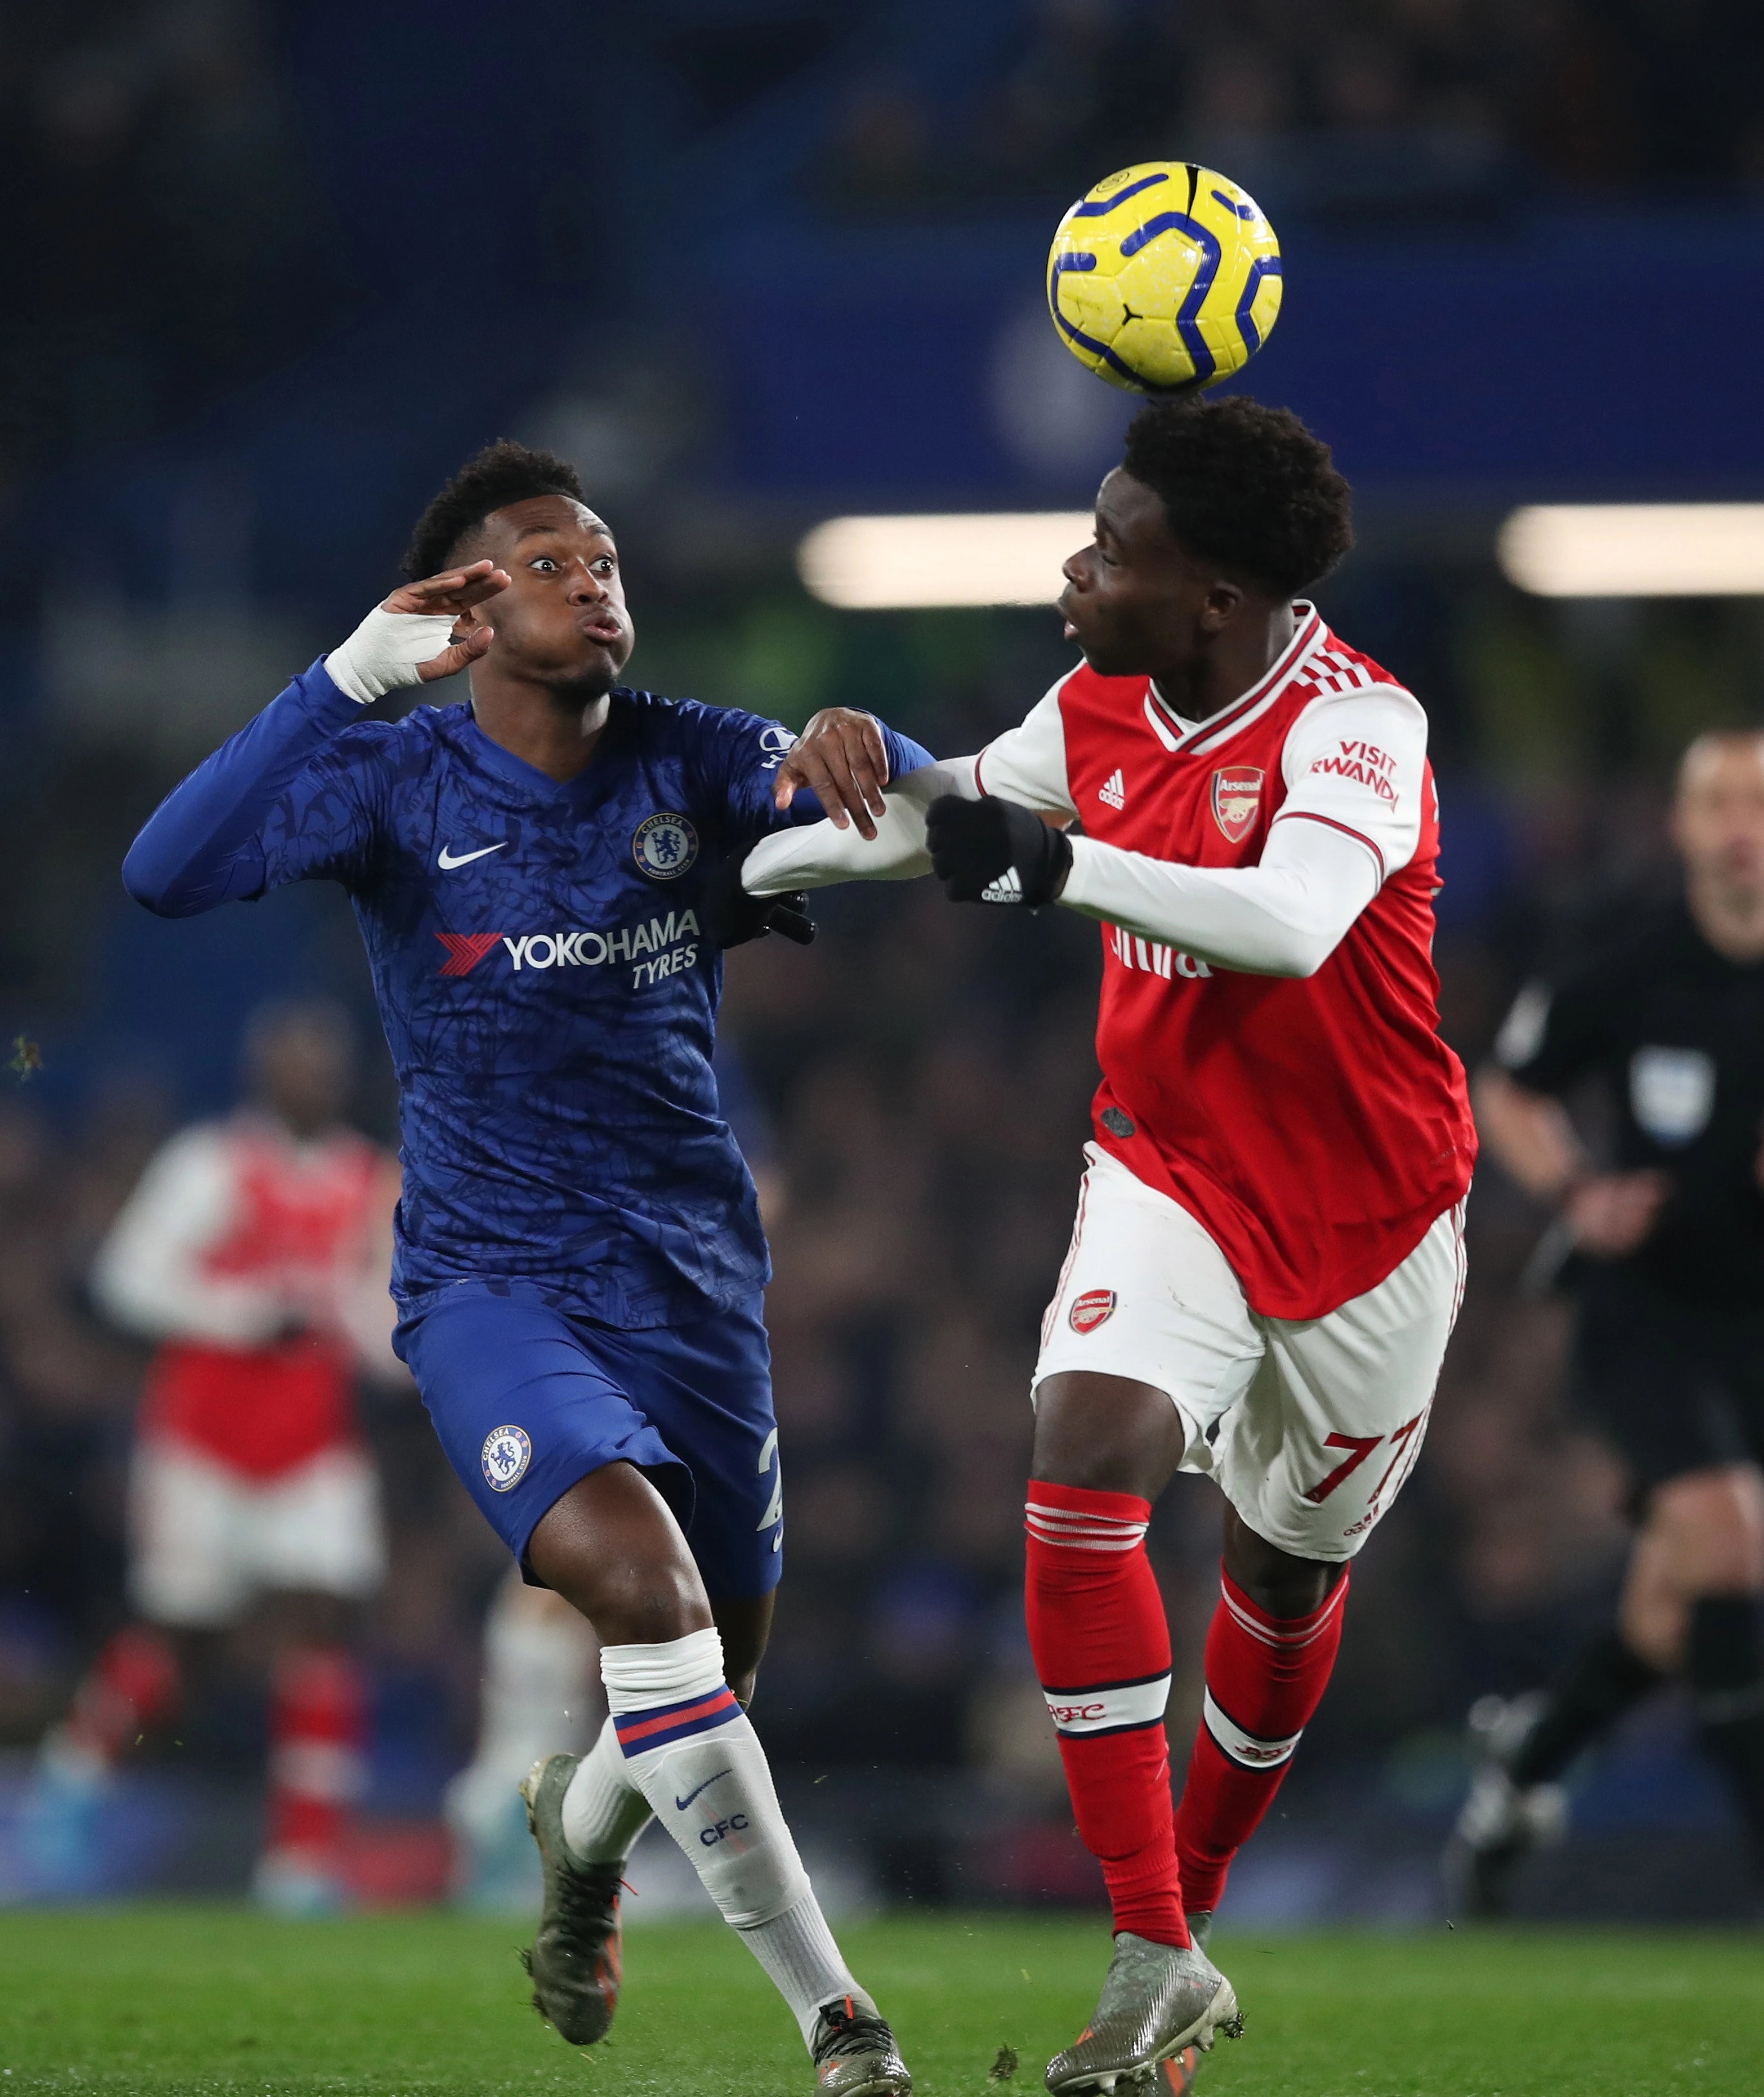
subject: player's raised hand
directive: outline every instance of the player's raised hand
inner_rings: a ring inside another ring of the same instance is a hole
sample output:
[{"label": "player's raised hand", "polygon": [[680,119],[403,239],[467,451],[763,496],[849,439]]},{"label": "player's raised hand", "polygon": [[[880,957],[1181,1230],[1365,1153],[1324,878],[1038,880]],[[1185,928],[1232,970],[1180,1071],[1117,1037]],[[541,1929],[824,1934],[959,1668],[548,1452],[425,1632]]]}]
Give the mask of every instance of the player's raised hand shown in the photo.
[{"label": "player's raised hand", "polygon": [[774,803],[780,809],[788,808],[799,790],[814,790],[828,818],[841,830],[854,821],[861,835],[867,840],[877,835],[874,818],[884,813],[884,790],[889,776],[886,747],[880,726],[873,716],[852,708],[832,707],[817,712],[788,754],[779,769]]},{"label": "player's raised hand", "polygon": [[486,652],[493,637],[493,628],[480,623],[462,638],[453,638],[457,621],[465,614],[508,586],[508,575],[488,559],[402,586],[369,613],[350,638],[326,659],[326,671],[339,689],[365,704],[391,690],[452,676]]}]

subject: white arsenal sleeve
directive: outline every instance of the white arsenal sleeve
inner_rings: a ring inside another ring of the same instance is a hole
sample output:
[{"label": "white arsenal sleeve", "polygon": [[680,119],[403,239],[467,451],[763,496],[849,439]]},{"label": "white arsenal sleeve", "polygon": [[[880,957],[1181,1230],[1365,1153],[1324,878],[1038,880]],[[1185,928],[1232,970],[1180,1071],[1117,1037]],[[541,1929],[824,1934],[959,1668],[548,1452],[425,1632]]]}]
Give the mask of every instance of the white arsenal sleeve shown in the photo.
[{"label": "white arsenal sleeve", "polygon": [[877,836],[867,841],[855,830],[824,822],[773,834],[754,847],[743,869],[743,886],[749,893],[763,896],[854,880],[910,878],[931,871],[924,845],[925,814],[934,800],[952,793],[968,800],[994,795],[1068,819],[1077,813],[1069,790],[1057,683],[1019,726],[995,739],[976,756],[944,760],[909,773],[885,789],[886,812],[876,820]]},{"label": "white arsenal sleeve", "polygon": [[1303,712],[1286,738],[1282,766],[1288,792],[1255,867],[1210,869],[1176,865],[1080,837],[1061,904],[1078,912],[1181,948],[1218,966],[1273,975],[1310,976],[1321,965],[1390,874],[1407,864],[1418,844],[1426,773],[1426,720],[1418,702],[1392,686],[1321,698]]},{"label": "white arsenal sleeve", "polygon": [[91,1276],[94,1294],[108,1316],[129,1330],[154,1339],[178,1338],[247,1350],[274,1338],[288,1314],[279,1294],[260,1281],[213,1276],[204,1270],[203,1254],[222,1239],[233,1218],[236,1178],[228,1136],[220,1125],[203,1123],[174,1136],[154,1158],[99,1249]]}]

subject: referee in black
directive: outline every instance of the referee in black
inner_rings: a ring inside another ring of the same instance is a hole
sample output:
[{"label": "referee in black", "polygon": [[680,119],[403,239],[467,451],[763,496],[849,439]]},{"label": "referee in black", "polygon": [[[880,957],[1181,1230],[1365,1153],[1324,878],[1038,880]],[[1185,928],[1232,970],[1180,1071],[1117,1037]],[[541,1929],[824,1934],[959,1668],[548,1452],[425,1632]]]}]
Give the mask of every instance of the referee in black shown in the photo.
[{"label": "referee in black", "polygon": [[[1573,1372],[1578,1403],[1628,1463],[1638,1532],[1613,1626],[1581,1651],[1552,1689],[1510,1701],[1482,1699],[1471,1720],[1485,1751],[1447,1857],[1457,1898],[1469,1913],[1504,1912],[1515,1865],[1526,1851],[1561,1830],[1565,1799],[1557,1781],[1577,1753],[1612,1729],[1627,1709],[1671,1676],[1688,1677],[1701,1747],[1723,1771],[1749,1837],[1757,1885],[1764,1886],[1764,732],[1705,734],[1683,756],[1672,810],[1672,837],[1684,867],[1682,891],[1667,904],[1635,914],[1617,938],[1556,979],[1522,990],[1474,1088],[1482,1144],[1527,1192],[1558,1210],[1548,1241],[1566,1254],[1578,1302]],[[1611,1170],[1590,1161],[1560,1100],[1590,1080],[1607,1094],[1615,1132]]]}]

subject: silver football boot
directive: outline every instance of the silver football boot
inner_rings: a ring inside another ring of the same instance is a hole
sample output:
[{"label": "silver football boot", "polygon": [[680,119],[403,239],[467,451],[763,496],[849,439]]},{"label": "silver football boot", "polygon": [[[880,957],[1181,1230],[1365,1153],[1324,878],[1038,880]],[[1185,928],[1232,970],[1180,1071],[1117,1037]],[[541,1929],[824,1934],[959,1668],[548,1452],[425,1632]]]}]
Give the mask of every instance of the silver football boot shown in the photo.
[{"label": "silver football boot", "polygon": [[1078,2041],[1050,2063],[1044,2077],[1048,2091],[1057,2094],[1151,2088],[1168,2064],[1164,2079],[1172,2090],[1185,2090],[1200,2054],[1211,2050],[1218,2035],[1239,2037],[1243,2025],[1233,1988],[1199,1946],[1181,1950],[1123,1932],[1116,1936],[1114,1955],[1096,2012]]},{"label": "silver football boot", "polygon": [[859,2010],[853,1998],[846,1996],[821,2007],[810,2045],[820,2097],[910,2097],[913,2083],[888,2023],[879,2016]]}]

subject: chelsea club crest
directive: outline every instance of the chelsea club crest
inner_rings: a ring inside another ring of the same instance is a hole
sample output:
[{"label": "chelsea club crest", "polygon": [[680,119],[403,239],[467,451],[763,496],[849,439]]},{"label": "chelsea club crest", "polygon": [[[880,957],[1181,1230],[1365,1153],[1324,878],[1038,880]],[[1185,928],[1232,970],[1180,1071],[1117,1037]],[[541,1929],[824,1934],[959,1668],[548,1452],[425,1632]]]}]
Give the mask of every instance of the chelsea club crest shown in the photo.
[{"label": "chelsea club crest", "polygon": [[532,1452],[531,1440],[525,1430],[518,1425],[505,1425],[495,1429],[486,1437],[481,1451],[481,1464],[484,1476],[492,1491],[505,1492],[518,1483],[528,1469]]},{"label": "chelsea club crest", "polygon": [[633,855],[641,870],[656,880],[671,880],[684,873],[695,862],[698,851],[698,839],[693,825],[683,815],[666,812],[650,816],[638,827],[633,838]]}]

